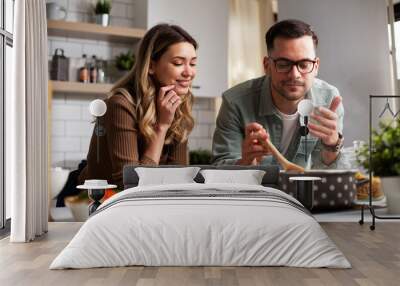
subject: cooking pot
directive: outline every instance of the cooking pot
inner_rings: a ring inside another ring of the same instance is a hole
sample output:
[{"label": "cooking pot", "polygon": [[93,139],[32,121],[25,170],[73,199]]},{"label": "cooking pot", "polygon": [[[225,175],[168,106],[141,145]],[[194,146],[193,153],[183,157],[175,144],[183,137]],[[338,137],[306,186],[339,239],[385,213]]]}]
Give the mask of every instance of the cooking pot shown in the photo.
[{"label": "cooking pot", "polygon": [[297,186],[295,181],[290,181],[289,177],[305,176],[320,177],[321,180],[313,182],[313,205],[312,210],[333,210],[351,208],[356,197],[357,191],[355,174],[358,170],[307,170],[304,174],[300,174],[292,172],[284,171],[280,171],[279,181],[278,185],[281,190],[290,195],[296,196],[296,190]]}]

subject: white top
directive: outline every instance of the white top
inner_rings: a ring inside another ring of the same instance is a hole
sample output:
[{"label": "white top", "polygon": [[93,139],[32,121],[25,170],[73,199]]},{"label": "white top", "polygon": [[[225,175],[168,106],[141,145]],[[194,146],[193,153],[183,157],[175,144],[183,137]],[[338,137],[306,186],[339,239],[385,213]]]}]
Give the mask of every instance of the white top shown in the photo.
[{"label": "white top", "polygon": [[296,177],[289,177],[289,181],[318,181],[323,179],[320,177],[304,176],[300,176]]},{"label": "white top", "polygon": [[299,117],[299,115],[297,112],[293,114],[287,114],[283,113],[277,109],[276,109],[279,114],[282,118],[283,125],[281,142],[280,143],[280,150],[282,154],[286,154],[296,129],[297,121]]}]

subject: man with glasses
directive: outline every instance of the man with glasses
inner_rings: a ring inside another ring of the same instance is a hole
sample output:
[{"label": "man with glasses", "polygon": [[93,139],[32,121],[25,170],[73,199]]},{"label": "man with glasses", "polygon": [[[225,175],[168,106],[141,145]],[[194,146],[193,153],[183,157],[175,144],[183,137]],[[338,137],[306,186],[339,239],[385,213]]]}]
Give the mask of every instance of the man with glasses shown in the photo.
[{"label": "man with glasses", "polygon": [[[224,92],[222,103],[217,120],[213,141],[213,156],[215,164],[263,165],[276,163],[269,151],[260,142],[264,140],[270,140],[287,159],[299,165],[317,168],[334,168],[343,142],[342,132],[343,124],[343,107],[338,90],[333,86],[321,80],[316,78],[320,62],[316,54],[318,39],[316,34],[308,24],[297,20],[286,20],[277,23],[270,28],[266,35],[266,41],[268,53],[263,62],[266,75],[260,78],[253,79],[240,84]],[[300,131],[300,121],[297,106],[302,99],[310,99],[315,107],[310,116],[308,126],[309,134],[303,137]]]}]

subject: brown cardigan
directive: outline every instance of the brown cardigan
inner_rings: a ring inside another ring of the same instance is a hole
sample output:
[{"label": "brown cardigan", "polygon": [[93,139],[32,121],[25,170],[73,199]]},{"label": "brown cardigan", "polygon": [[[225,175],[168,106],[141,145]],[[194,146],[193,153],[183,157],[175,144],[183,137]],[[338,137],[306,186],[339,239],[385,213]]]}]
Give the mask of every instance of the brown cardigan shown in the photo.
[{"label": "brown cardigan", "polygon": [[[99,136],[99,162],[97,162],[97,137],[93,131],[87,158],[87,166],[84,168],[79,176],[79,183],[83,183],[85,179],[106,179],[110,183],[123,187],[122,174],[123,168],[125,164],[157,165],[154,161],[142,155],[146,147],[146,143],[143,137],[137,130],[133,104],[122,94],[116,94],[105,100],[107,107],[107,112],[101,119],[101,123],[105,128],[106,132],[105,136]],[[188,165],[188,159],[187,142],[174,144],[164,145],[159,164],[167,164]]]}]

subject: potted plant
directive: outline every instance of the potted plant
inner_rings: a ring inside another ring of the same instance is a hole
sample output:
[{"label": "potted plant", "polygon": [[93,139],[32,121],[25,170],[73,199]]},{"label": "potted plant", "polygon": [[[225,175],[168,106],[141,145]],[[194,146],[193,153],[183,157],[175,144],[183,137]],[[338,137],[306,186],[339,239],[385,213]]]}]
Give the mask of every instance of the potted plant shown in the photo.
[{"label": "potted plant", "polygon": [[362,164],[364,168],[372,171],[375,176],[380,176],[381,178],[383,190],[387,198],[388,210],[389,213],[400,214],[400,193],[399,189],[400,183],[400,116],[399,118],[388,123],[381,122],[379,125],[379,131],[375,130],[372,131],[372,142],[371,163],[369,159],[369,149],[368,145],[363,145],[357,153],[358,161]]},{"label": "potted plant", "polygon": [[97,0],[97,1],[94,7],[94,12],[96,16],[96,23],[101,25],[104,26],[108,26],[109,24],[110,15],[111,7],[111,1],[109,0]]},{"label": "potted plant", "polygon": [[109,78],[110,82],[115,82],[119,80],[121,78],[126,75],[126,74],[133,66],[135,62],[135,58],[134,54],[130,51],[129,51],[125,53],[121,53],[118,55],[112,60],[111,60],[107,66],[107,74]]},{"label": "potted plant", "polygon": [[204,149],[199,149],[197,150],[193,150],[189,152],[189,157],[190,165],[207,165],[211,164],[211,162],[212,156],[211,151]]},{"label": "potted plant", "polygon": [[129,71],[133,66],[135,62],[135,58],[134,54],[130,51],[126,52],[128,53],[121,53],[117,56],[116,57],[115,62],[116,60],[116,66],[118,70],[123,71]]}]

